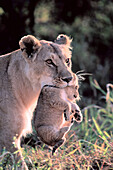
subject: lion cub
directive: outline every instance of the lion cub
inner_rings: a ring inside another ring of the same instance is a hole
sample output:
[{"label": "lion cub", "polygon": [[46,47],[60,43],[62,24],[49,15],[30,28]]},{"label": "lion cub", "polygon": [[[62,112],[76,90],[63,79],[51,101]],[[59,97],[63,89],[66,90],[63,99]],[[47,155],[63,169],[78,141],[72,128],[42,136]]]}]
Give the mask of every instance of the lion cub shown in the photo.
[{"label": "lion cub", "polygon": [[73,122],[73,119],[77,121],[77,122],[81,122],[82,120],[82,115],[78,106],[74,101],[78,99],[76,98],[79,98],[78,87],[78,79],[76,75],[74,73],[73,76],[74,77],[70,85],[64,88],[59,88],[51,86],[46,86],[42,89],[38,102],[37,106],[34,120],[34,124],[37,134],[43,142],[51,146],[54,146],[52,151],[52,155],[54,153],[56,149],[64,143],[65,139],[65,135],[69,130]]}]

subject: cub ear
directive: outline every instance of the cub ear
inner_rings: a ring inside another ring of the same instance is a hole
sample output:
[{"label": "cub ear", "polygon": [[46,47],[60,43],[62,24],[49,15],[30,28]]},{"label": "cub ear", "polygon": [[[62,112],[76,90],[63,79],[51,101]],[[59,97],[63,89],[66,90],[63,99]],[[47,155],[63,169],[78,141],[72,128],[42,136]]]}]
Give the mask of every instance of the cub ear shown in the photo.
[{"label": "cub ear", "polygon": [[33,36],[32,35],[28,35],[23,37],[22,37],[20,41],[19,40],[20,49],[22,50],[23,54],[24,57],[29,58],[34,58],[34,55],[33,55],[37,50],[38,52],[41,46],[40,41]]},{"label": "cub ear", "polygon": [[61,34],[60,34],[55,41],[55,43],[59,44],[63,44],[69,46],[70,47],[72,40],[73,39],[70,39],[67,35]]}]

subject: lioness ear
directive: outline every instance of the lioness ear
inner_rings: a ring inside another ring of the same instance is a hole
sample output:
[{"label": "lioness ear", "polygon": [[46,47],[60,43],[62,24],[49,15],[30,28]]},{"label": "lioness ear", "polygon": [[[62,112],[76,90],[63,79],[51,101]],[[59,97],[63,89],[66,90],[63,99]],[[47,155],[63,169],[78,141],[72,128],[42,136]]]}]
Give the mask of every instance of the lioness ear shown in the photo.
[{"label": "lioness ear", "polygon": [[22,50],[23,54],[24,57],[29,58],[34,58],[34,55],[33,54],[40,49],[41,46],[40,41],[33,36],[32,35],[29,35],[25,36],[22,38],[21,39],[19,42],[20,48]]},{"label": "lioness ear", "polygon": [[70,47],[72,40],[73,39],[70,39],[67,35],[61,34],[60,34],[55,41],[55,43],[59,44],[63,44],[69,46]]}]

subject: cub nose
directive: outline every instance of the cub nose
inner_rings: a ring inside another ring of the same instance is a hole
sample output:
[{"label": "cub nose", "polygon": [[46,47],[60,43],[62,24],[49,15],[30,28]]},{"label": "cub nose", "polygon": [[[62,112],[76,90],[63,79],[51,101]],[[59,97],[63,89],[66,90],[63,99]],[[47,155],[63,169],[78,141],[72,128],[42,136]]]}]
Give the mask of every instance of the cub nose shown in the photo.
[{"label": "cub nose", "polygon": [[74,98],[77,98],[77,95],[73,95]]},{"label": "cub nose", "polygon": [[62,80],[67,82],[68,84],[72,79],[72,77],[68,77],[66,78],[62,78]]}]

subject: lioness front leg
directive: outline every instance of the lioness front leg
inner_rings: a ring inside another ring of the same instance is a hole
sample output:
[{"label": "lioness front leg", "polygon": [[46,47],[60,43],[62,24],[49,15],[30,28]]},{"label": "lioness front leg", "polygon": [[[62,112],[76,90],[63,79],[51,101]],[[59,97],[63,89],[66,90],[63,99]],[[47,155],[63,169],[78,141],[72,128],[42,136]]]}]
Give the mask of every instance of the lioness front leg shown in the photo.
[{"label": "lioness front leg", "polygon": [[19,162],[17,161],[21,161],[21,163],[20,167],[16,168],[19,170],[28,170],[28,168],[26,164],[22,155],[20,144],[20,137],[18,137],[15,141],[16,146],[17,144],[17,150],[15,147],[15,149],[17,152],[17,154],[15,154],[15,160],[16,164]]},{"label": "lioness front leg", "polygon": [[[22,156],[22,154],[20,146],[20,137],[17,137],[15,140],[13,139],[15,135],[13,133],[11,136],[10,131],[9,132],[8,130],[9,134],[7,134],[7,139],[6,137],[5,143],[1,141],[0,146],[0,152],[1,150],[2,152],[2,148],[5,146],[7,147],[5,147],[7,151],[6,153],[10,151],[14,157],[14,161],[16,165],[17,165],[20,160],[21,162],[21,163],[20,167],[15,167],[19,170],[28,170],[27,166]],[[12,144],[13,142],[15,145],[15,146]],[[5,132],[4,133],[5,135]],[[0,153],[1,155],[1,152]],[[12,158],[13,160],[13,157]]]}]

